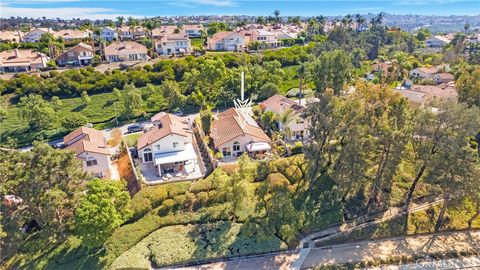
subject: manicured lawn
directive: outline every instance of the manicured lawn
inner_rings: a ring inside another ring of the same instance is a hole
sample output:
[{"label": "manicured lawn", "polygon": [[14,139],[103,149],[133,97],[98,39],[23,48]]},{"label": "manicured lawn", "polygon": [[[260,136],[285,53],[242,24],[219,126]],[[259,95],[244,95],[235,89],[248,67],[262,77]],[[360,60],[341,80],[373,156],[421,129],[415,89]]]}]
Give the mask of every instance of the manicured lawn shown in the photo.
[{"label": "manicured lawn", "polygon": [[[62,99],[62,104],[58,111],[59,118],[64,117],[68,117],[69,113],[73,112],[77,112],[85,115],[90,123],[93,123],[96,128],[100,129],[113,126],[113,122],[109,122],[116,116],[119,116],[122,112],[124,103],[121,97],[118,101],[112,93],[103,93],[90,96],[91,101],[87,106],[83,105],[80,97],[74,98]],[[7,109],[7,116],[1,124],[0,135],[0,142],[5,142],[8,137],[16,138],[19,146],[30,144],[34,140],[38,140],[45,139],[49,140],[61,137],[70,132],[61,127],[41,132],[32,132],[28,127],[18,116],[18,108],[14,105],[10,105]],[[161,106],[152,104],[144,100],[144,110],[151,112],[162,110]],[[146,88],[141,88],[142,94],[145,94]]]},{"label": "manicured lawn", "polygon": [[137,141],[139,137],[144,133],[141,132],[137,132],[139,133],[135,133],[124,136],[123,138],[129,147],[133,147],[137,145]]}]

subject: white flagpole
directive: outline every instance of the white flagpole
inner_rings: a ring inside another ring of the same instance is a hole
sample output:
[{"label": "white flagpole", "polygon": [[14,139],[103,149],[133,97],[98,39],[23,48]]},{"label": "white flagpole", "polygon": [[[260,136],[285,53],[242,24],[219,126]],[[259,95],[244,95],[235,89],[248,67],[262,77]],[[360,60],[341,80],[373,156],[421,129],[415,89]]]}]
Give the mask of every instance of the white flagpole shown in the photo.
[{"label": "white flagpole", "polygon": [[241,74],[241,99],[242,101],[246,100],[244,98],[244,71],[242,71]]}]

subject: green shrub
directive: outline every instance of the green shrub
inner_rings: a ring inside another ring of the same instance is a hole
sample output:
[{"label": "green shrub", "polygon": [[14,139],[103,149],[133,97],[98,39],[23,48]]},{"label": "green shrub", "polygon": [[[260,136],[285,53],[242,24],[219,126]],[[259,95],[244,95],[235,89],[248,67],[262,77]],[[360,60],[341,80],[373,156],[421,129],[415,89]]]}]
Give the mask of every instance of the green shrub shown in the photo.
[{"label": "green shrub", "polygon": [[173,208],[175,205],[175,201],[172,199],[166,199],[161,205],[159,208],[159,215],[164,216],[165,216],[169,213],[172,212]]},{"label": "green shrub", "polygon": [[133,217],[131,217],[135,220],[141,217],[147,213],[152,210],[152,206],[151,201],[150,199],[143,196],[134,196],[131,203],[133,212]]},{"label": "green shrub", "polygon": [[256,230],[245,224],[220,221],[219,222],[206,224],[169,226],[158,230],[147,237],[130,250],[129,250],[116,259],[112,266],[113,269],[129,267],[130,268],[148,267],[151,258],[155,266],[163,266],[181,263],[192,262],[210,258],[228,257],[255,254],[282,250],[287,247],[277,238],[273,234],[263,235],[260,230]]},{"label": "green shrub", "polygon": [[168,196],[169,198],[173,198],[178,195],[181,194],[185,194],[187,191],[190,185],[190,182],[177,182],[179,183],[174,183],[170,184],[167,188],[168,192]]}]

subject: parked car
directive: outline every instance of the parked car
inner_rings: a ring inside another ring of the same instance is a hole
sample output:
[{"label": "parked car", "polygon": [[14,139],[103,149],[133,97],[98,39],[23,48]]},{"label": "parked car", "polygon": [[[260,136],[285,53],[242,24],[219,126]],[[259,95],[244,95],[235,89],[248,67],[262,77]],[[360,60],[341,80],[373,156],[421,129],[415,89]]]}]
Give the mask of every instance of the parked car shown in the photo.
[{"label": "parked car", "polygon": [[144,131],[143,130],[143,125],[139,124],[134,124],[127,127],[127,133],[131,133]]},{"label": "parked car", "polygon": [[175,111],[172,113],[173,115],[180,116],[180,117],[183,116],[183,112],[180,110],[176,110],[178,111]]},{"label": "parked car", "polygon": [[58,142],[52,145],[54,147],[52,148],[58,149],[62,149],[66,146],[65,145],[63,141],[59,141],[61,142]]}]

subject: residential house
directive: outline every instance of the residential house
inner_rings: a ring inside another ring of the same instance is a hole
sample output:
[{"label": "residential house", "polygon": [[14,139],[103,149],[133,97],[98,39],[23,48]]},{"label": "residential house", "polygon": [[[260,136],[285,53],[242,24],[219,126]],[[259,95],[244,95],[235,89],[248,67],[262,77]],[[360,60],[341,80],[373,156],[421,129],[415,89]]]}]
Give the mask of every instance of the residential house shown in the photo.
[{"label": "residential house", "polygon": [[0,42],[21,42],[21,37],[22,39],[23,34],[21,31],[0,31]]},{"label": "residential house", "polygon": [[250,36],[250,42],[257,42],[261,43],[263,48],[276,48],[281,46],[281,42],[279,41],[278,40],[277,35],[269,31],[268,31],[261,29],[253,29],[255,30],[246,31],[242,32],[247,36]]},{"label": "residential house", "polygon": [[183,25],[182,27],[182,31],[184,31],[190,38],[201,37],[204,30],[204,28],[202,25],[198,24],[199,25]]},{"label": "residential house", "polygon": [[153,38],[160,38],[160,37],[169,35],[174,34],[175,34],[176,31],[178,34],[182,32],[176,25],[166,25],[159,27],[152,30],[152,34]]},{"label": "residential house", "polygon": [[70,65],[75,65],[82,66],[91,64],[95,53],[93,48],[91,46],[84,43],[79,43],[79,44],[70,49],[66,51],[56,58],[57,64],[61,66]]},{"label": "residential house", "polygon": [[240,156],[245,152],[254,157],[262,157],[271,151],[271,140],[257,124],[248,113],[245,113],[233,108],[227,110],[216,115],[211,125],[210,135],[215,150],[221,152],[223,155],[225,161],[232,157],[236,157]]},{"label": "residential house", "polygon": [[42,36],[43,35],[49,33],[54,34],[54,31],[50,30],[52,29],[44,28],[36,28],[24,34],[22,38],[22,42],[29,42],[34,43],[39,42]]},{"label": "residential house", "polygon": [[61,30],[53,34],[55,38],[57,38],[61,37],[66,43],[77,42],[81,41],[85,38],[90,37],[89,32],[78,30],[68,29],[64,29],[66,30]]},{"label": "residential house", "polygon": [[131,39],[129,40],[141,38],[146,36],[146,32],[144,28],[141,26],[134,27],[128,26],[123,26],[118,29],[119,34],[118,34],[121,39],[124,40]]},{"label": "residential house", "polygon": [[454,81],[454,75],[450,73],[444,72],[440,73],[438,73],[433,76],[433,80],[438,84],[447,83]]},{"label": "residential house", "polygon": [[294,141],[298,140],[302,141],[309,137],[308,124],[308,120],[304,116],[305,107],[290,99],[279,95],[274,95],[269,98],[261,103],[261,106],[265,109],[265,113],[266,112],[270,111],[280,115],[284,113],[290,109],[293,113],[294,119],[288,123],[286,123],[286,128],[280,120],[277,123],[280,130],[285,131],[287,127],[291,132],[290,136],[287,133],[286,141]]},{"label": "residential house", "polygon": [[17,72],[37,70],[46,67],[49,60],[47,56],[41,53],[34,51],[30,49],[23,50],[17,49],[12,50],[0,52],[0,72]]},{"label": "residential house", "polygon": [[144,61],[148,59],[147,54],[147,48],[143,45],[133,41],[121,41],[117,42],[114,42],[106,47],[105,46],[104,53],[106,61],[110,62],[133,61]]},{"label": "residential house", "polygon": [[245,37],[237,32],[227,31],[219,32],[215,34],[211,37],[207,38],[207,49],[214,51],[242,51],[246,48],[245,41]]},{"label": "residential house", "polygon": [[63,141],[67,150],[75,151],[76,157],[82,161],[83,167],[84,170],[92,174],[96,177],[101,178],[112,179],[111,153],[107,147],[107,142],[103,135],[103,132],[92,128],[84,127],[80,127],[64,137]]},{"label": "residential house", "polygon": [[451,41],[452,40],[448,37],[439,35],[436,35],[431,37],[426,40],[426,46],[430,48],[440,48],[450,43]]},{"label": "residential house", "polygon": [[281,29],[277,29],[275,30],[271,30],[270,32],[276,36],[277,40],[286,39],[294,39],[298,37],[298,33],[294,32],[288,32],[287,30]]},{"label": "residential house", "polygon": [[395,91],[397,91],[408,99],[410,104],[415,107],[422,106],[426,104],[430,101],[435,99],[438,100],[444,100],[457,101],[458,97],[458,93],[456,90],[455,85],[453,81],[450,82],[437,85],[412,85],[411,90],[400,90],[396,89]]},{"label": "residential house", "polygon": [[198,158],[193,145],[193,135],[189,123],[177,116],[162,112],[150,118],[154,127],[139,137],[137,143],[137,149],[141,167],[153,170],[157,176],[169,178],[173,176],[184,175],[201,174],[198,161]]},{"label": "residential house", "polygon": [[382,73],[387,74],[389,69],[392,67],[392,62],[390,61],[386,61],[382,62],[376,63],[372,65],[372,72],[375,73]]},{"label": "residential house", "polygon": [[423,67],[412,69],[410,72],[410,76],[412,79],[416,79],[433,80],[436,73],[446,72],[450,69],[448,65],[442,64],[442,65],[426,68],[428,67]]},{"label": "residential house", "polygon": [[155,40],[155,50],[161,55],[168,55],[185,54],[189,54],[191,51],[191,47],[190,40],[187,34],[170,34],[161,37]]},{"label": "residential house", "polygon": [[102,27],[100,30],[100,37],[101,39],[109,42],[113,40],[118,38],[117,32],[113,28],[109,27]]}]

